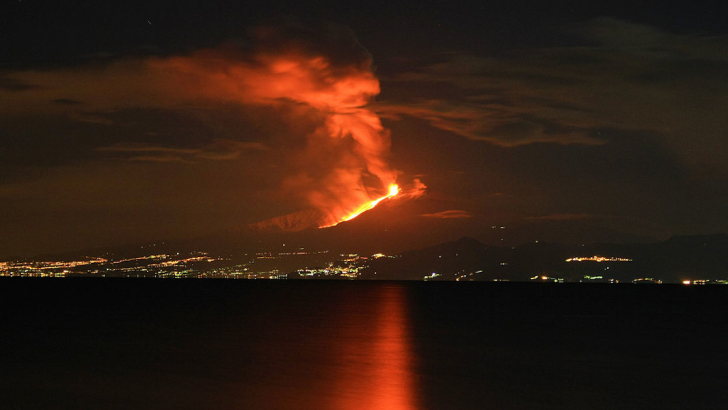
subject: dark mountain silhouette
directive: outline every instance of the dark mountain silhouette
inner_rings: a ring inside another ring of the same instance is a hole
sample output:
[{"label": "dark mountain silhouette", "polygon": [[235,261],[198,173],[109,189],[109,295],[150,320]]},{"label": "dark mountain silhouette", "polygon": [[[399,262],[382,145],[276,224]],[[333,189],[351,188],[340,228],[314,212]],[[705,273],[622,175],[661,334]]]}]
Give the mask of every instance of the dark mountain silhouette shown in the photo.
[{"label": "dark mountain silhouette", "polygon": [[[535,242],[512,247],[487,246],[472,238],[462,238],[458,240],[403,253],[398,259],[374,259],[362,277],[368,279],[421,280],[427,277],[432,280],[507,280],[521,281],[544,277],[574,282],[589,281],[586,277],[597,278],[592,280],[629,282],[636,278],[653,278],[668,282],[680,282],[687,279],[728,280],[728,234],[710,235],[676,237],[663,242],[646,244],[595,244],[580,246]],[[595,256],[624,259],[603,261],[566,261],[573,258],[590,258]]]},{"label": "dark mountain silhouette", "polygon": [[417,249],[435,245],[462,237],[472,237],[483,243],[500,246],[515,246],[526,242],[545,241],[579,245],[583,243],[643,243],[658,242],[654,239],[614,231],[589,221],[521,221],[517,223],[501,222],[514,217],[495,213],[492,218],[469,218],[467,212],[454,210],[441,212],[450,205],[446,199],[426,195],[419,198],[400,197],[384,200],[375,208],[354,219],[329,228],[319,229],[314,222],[319,216],[316,211],[304,211],[282,216],[246,226],[217,233],[193,240],[194,246],[226,253],[257,251],[274,251],[286,244],[288,249],[299,248],[318,250],[327,249],[333,252],[353,252],[363,254],[381,253],[398,254],[410,249]]}]

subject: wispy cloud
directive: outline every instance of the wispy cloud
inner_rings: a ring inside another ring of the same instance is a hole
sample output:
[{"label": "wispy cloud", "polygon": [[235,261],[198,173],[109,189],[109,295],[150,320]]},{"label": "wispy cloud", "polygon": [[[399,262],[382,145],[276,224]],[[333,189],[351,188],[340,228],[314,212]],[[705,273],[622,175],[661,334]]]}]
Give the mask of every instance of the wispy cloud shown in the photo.
[{"label": "wispy cloud", "polygon": [[525,217],[524,220],[529,221],[564,221],[579,220],[600,219],[604,219],[604,216],[600,216],[583,213],[577,214],[554,214],[538,216],[529,217]]},{"label": "wispy cloud", "polygon": [[448,219],[454,219],[471,218],[472,215],[468,212],[463,210],[448,210],[444,211],[435,213],[422,214],[421,216],[429,218]]},{"label": "wispy cloud", "polygon": [[728,131],[728,101],[728,38],[673,34],[651,27],[608,18],[600,18],[569,28],[574,36],[582,40],[581,45],[520,50],[496,57],[458,53],[444,54],[437,63],[412,64],[416,69],[387,78],[384,85],[394,89],[376,108],[382,116],[394,120],[410,117],[425,120],[435,127],[469,139],[486,141],[499,146],[511,147],[534,143],[599,145],[610,141],[599,133],[606,128],[644,132],[662,137],[663,141],[693,166],[709,165],[723,167],[728,163],[728,150],[721,148]]},{"label": "wispy cloud", "polygon": [[38,89],[42,87],[29,83],[23,81],[15,78],[9,77],[0,77],[0,91],[9,92],[15,93],[25,91],[34,90]]},{"label": "wispy cloud", "polygon": [[244,152],[265,150],[268,148],[264,144],[257,142],[244,142],[225,140],[216,140],[209,145],[199,148],[176,148],[143,144],[121,143],[97,148],[97,151],[102,152],[117,154],[128,160],[133,161],[168,162],[180,162],[191,163],[200,160],[225,161],[238,159]]}]

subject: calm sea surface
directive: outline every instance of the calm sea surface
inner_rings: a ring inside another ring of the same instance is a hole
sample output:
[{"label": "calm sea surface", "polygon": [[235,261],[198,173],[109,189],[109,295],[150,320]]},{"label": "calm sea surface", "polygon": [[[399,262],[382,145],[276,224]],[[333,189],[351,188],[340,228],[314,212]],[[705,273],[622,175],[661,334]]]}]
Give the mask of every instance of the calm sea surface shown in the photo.
[{"label": "calm sea surface", "polygon": [[279,409],[322,410],[507,409],[728,409],[728,286],[527,284],[507,283],[377,282],[79,279],[0,279],[1,334],[0,355],[0,409]]}]

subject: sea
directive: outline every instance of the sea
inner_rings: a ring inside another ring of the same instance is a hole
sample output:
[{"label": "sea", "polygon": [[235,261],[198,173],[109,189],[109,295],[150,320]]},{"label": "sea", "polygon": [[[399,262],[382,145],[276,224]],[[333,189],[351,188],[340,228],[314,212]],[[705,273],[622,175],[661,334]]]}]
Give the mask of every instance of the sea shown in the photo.
[{"label": "sea", "polygon": [[471,282],[310,281],[200,279],[2,278],[0,285],[0,409],[196,409],[327,410],[502,409],[728,409],[728,286]]}]

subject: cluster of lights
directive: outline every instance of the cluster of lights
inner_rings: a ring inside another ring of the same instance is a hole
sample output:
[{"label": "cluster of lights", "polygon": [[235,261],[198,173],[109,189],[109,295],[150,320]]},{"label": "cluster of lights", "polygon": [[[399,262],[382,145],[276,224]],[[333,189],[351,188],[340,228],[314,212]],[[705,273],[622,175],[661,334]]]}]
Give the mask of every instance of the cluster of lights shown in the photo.
[{"label": "cluster of lights", "polygon": [[654,284],[663,284],[662,280],[653,278],[640,278],[632,280],[632,283],[637,284],[645,283]]},{"label": "cluster of lights", "polygon": [[198,262],[214,262],[223,259],[217,258],[213,258],[206,256],[200,256],[198,257],[193,257],[182,259],[166,261],[156,264],[149,265],[149,267],[166,267],[180,265],[184,265],[185,263]]},{"label": "cluster of lights", "polygon": [[65,276],[69,270],[80,266],[84,266],[94,264],[106,263],[108,260],[101,258],[89,258],[89,259],[73,261],[44,261],[22,262],[0,262],[0,276],[16,276],[59,277]]},{"label": "cluster of lights", "polygon": [[538,280],[546,282],[564,283],[564,279],[562,278],[557,278],[549,277],[544,275],[540,276],[536,275],[536,276],[530,278],[530,280]]},{"label": "cluster of lights", "polygon": [[[339,276],[351,278],[358,278],[361,274],[361,270],[368,266],[366,264],[369,258],[357,255],[358,254],[342,254],[341,256],[346,259],[340,260],[346,264],[345,266],[335,266],[334,262],[330,262],[326,268],[304,268],[297,271],[300,275],[305,277],[324,276]],[[385,255],[381,254],[381,257],[388,257]]]},{"label": "cluster of lights", "polygon": [[380,253],[376,253],[371,256],[372,259],[387,258],[396,258],[396,256],[387,255]]},{"label": "cluster of lights", "polygon": [[585,275],[582,280],[578,281],[581,282],[585,282],[596,281],[610,283],[614,284],[615,283],[619,283],[619,280],[611,278],[604,278],[603,276],[599,275],[595,276]]},{"label": "cluster of lights", "polygon": [[108,260],[101,258],[90,259],[77,261],[50,261],[28,262],[0,262],[0,271],[23,269],[34,270],[66,269],[97,263],[104,263]]},{"label": "cluster of lights", "polygon": [[631,262],[633,259],[613,257],[591,256],[593,257],[577,257],[566,259],[566,262],[582,262],[586,261],[605,262]]},{"label": "cluster of lights", "polygon": [[728,284],[728,280],[713,280],[699,279],[691,280],[687,279],[689,280],[683,280],[682,283],[684,285],[700,285],[715,284],[726,285]]},{"label": "cluster of lights", "polygon": [[110,262],[110,264],[119,264],[133,261],[156,260],[161,260],[169,258],[169,255],[165,254],[159,254],[155,255],[152,255],[134,258],[130,258],[113,261]]}]

